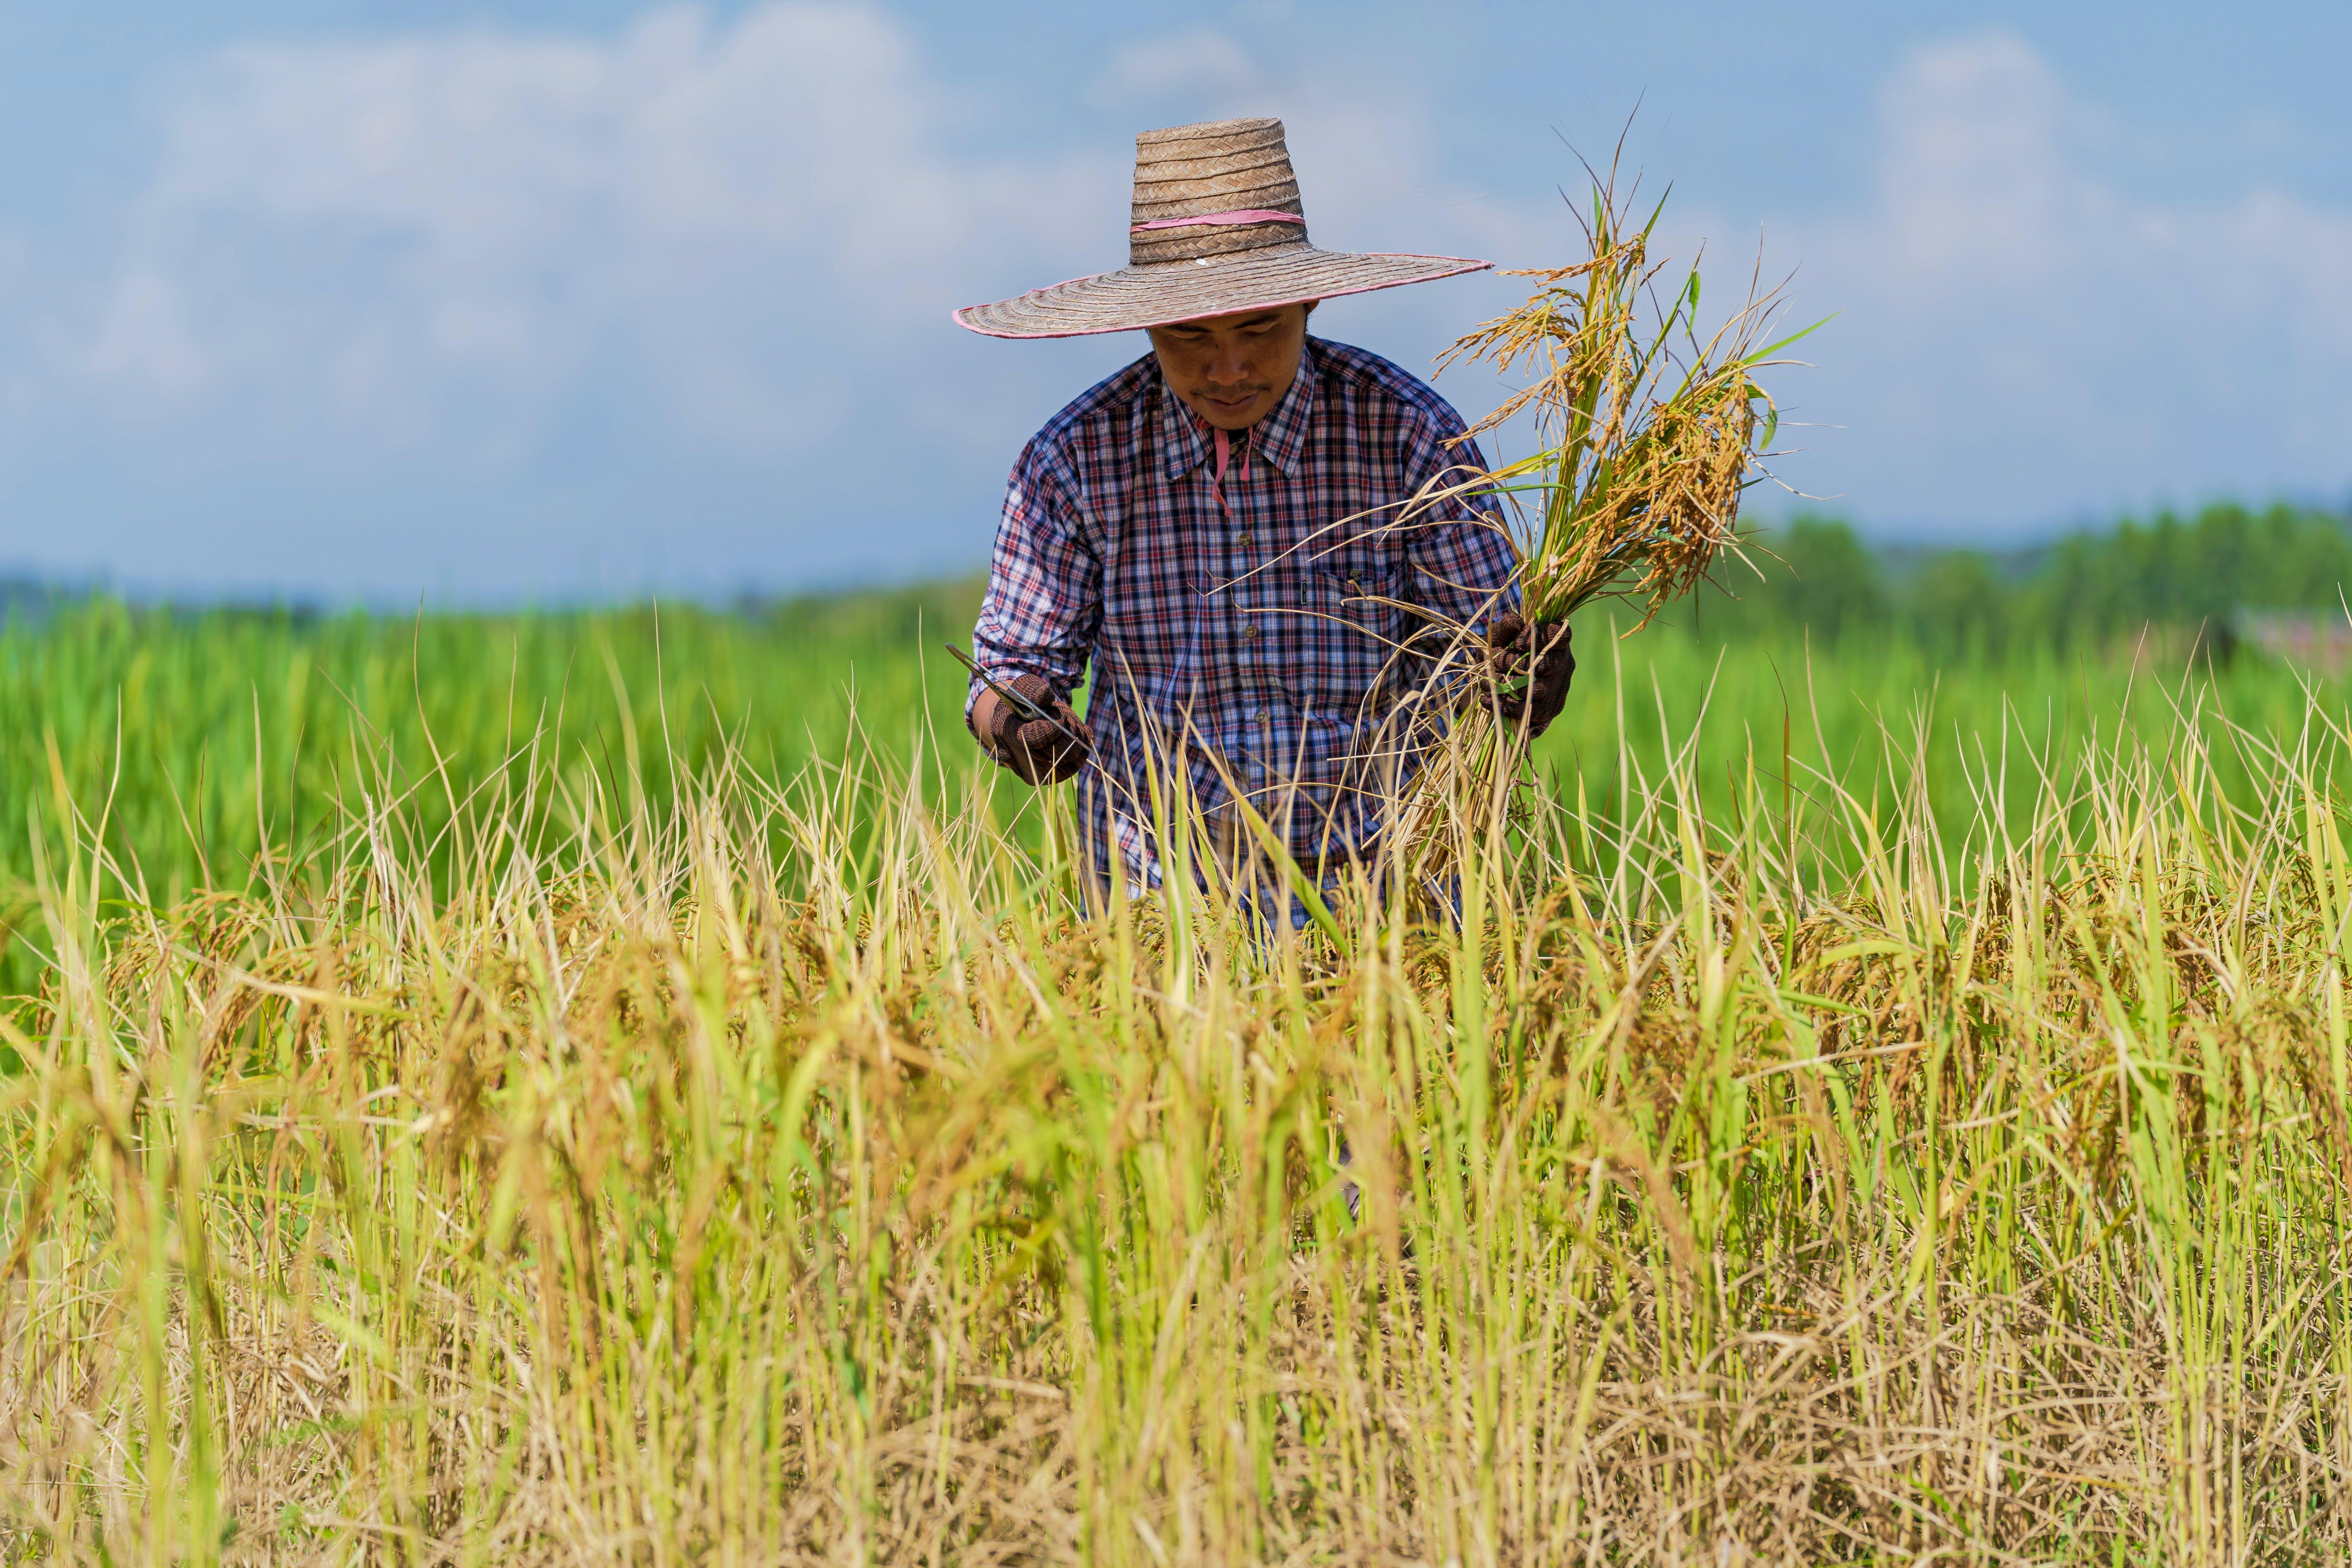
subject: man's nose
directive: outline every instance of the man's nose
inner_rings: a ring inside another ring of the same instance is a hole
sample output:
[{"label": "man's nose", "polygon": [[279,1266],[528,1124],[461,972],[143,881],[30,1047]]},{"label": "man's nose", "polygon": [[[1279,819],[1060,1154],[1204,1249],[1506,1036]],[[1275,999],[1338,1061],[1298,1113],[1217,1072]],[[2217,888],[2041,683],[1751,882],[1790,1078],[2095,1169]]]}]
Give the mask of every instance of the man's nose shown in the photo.
[{"label": "man's nose", "polygon": [[1212,383],[1221,385],[1234,384],[1248,380],[1252,368],[1246,354],[1239,346],[1226,347],[1222,346],[1213,351],[1208,369],[1208,376]]}]

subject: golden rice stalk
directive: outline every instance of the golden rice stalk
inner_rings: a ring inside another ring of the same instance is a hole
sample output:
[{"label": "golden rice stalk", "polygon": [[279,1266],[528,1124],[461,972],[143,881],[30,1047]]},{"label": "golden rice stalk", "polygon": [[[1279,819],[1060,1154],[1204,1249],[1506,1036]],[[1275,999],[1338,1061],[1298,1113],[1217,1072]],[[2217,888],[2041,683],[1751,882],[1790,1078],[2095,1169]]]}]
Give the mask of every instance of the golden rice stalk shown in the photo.
[{"label": "golden rice stalk", "polygon": [[1649,247],[1663,202],[1640,228],[1628,230],[1612,178],[1596,185],[1587,230],[1591,258],[1568,267],[1507,273],[1539,280],[1528,303],[1458,339],[1440,362],[1486,361],[1506,375],[1534,369],[1541,373],[1468,433],[1477,437],[1532,409],[1542,445],[1534,455],[1491,475],[1488,488],[1531,502],[1538,521],[1523,542],[1520,587],[1530,619],[1558,619],[1603,595],[1643,602],[1642,624],[1706,577],[1723,552],[1736,549],[1738,504],[1777,429],[1777,410],[1754,374],[1802,332],[1760,349],[1757,342],[1780,305],[1779,292],[1751,293],[1743,308],[1705,340],[1697,335],[1700,277],[1696,263],[1668,300],[1659,297]]},{"label": "golden rice stalk", "polygon": [[[1488,362],[1502,374],[1537,374],[1462,439],[1467,440],[1532,411],[1540,448],[1524,460],[1421,497],[1415,510],[1507,495],[1522,517],[1518,584],[1528,619],[1556,622],[1601,597],[1620,597],[1641,605],[1639,630],[1670,601],[1706,580],[1725,552],[1738,553],[1738,509],[1778,428],[1777,409],[1755,374],[1803,332],[1759,347],[1781,301],[1778,289],[1759,293],[1753,276],[1745,306],[1704,339],[1696,324],[1701,286],[1696,261],[1672,296],[1661,296],[1650,248],[1663,200],[1637,229],[1628,224],[1612,171],[1596,178],[1586,230],[1591,257],[1567,267],[1507,272],[1539,282],[1526,304],[1456,340],[1439,363]],[[1522,744],[1496,723],[1489,702],[1465,703],[1412,784],[1391,837],[1414,884],[1441,890],[1469,837],[1491,832],[1509,805],[1503,773],[1515,772]],[[1475,640],[1467,628],[1455,628],[1457,682],[1486,695]]]}]

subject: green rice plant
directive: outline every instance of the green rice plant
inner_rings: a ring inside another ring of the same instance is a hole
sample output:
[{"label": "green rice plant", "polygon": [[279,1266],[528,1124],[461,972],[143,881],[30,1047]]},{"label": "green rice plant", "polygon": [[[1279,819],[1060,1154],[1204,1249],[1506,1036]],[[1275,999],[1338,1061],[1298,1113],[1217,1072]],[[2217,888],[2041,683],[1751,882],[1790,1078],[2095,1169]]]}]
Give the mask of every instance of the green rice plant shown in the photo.
[{"label": "green rice plant", "polygon": [[[534,754],[580,789],[586,774],[666,812],[676,786],[731,746],[765,775],[785,778],[845,743],[852,698],[874,744],[899,758],[923,726],[954,737],[962,689],[953,672],[923,658],[924,627],[969,622],[979,588],[961,586],[803,604],[763,615],[719,615],[681,607],[542,615],[372,617],[143,610],[102,602],[64,610],[44,625],[0,626],[0,995],[36,989],[40,965],[12,932],[29,916],[34,836],[58,858],[68,843],[59,792],[85,811],[145,902],[172,907],[198,892],[264,888],[268,866],[320,858],[351,821],[340,804],[382,773],[405,793],[404,820],[443,885],[453,876],[450,803],[499,791],[548,829],[554,794],[523,787]],[[1963,658],[1901,636],[1809,646],[1801,629],[1725,639],[1712,613],[1622,642],[1606,603],[1578,617],[1585,684],[1531,755],[1545,785],[1608,816],[1625,807],[1621,746],[1654,772],[1667,752],[1697,736],[1692,764],[1710,809],[1728,808],[1730,778],[1753,745],[1780,778],[1776,753],[1832,756],[1842,774],[1876,778],[1908,748],[1911,710],[1928,692],[1933,810],[1956,827],[1975,813],[1961,766],[1980,735],[2028,736],[2061,767],[2115,723],[2152,736],[2179,723],[2159,675],[2186,667],[2185,646],[2142,658],[2136,643],[2083,655],[2027,642]],[[2298,724],[2307,699],[2297,672],[2251,656],[2213,671],[2215,694],[2241,721],[2260,728]],[[2224,745],[2216,761],[2231,799],[2248,801],[2252,782]]]},{"label": "green rice plant", "polygon": [[100,601],[65,607],[46,622],[0,627],[0,994],[31,989],[37,976],[4,950],[32,875],[31,836],[59,830],[59,791],[89,815],[142,900],[172,906],[199,892],[266,888],[273,866],[335,853],[330,842],[351,825],[338,802],[386,780],[407,797],[401,820],[440,879],[453,877],[452,804],[483,791],[504,795],[537,831],[553,795],[527,786],[534,757],[578,788],[586,773],[667,809],[678,782],[730,747],[772,774],[791,774],[814,755],[837,754],[848,732],[850,693],[897,738],[920,712],[948,722],[958,696],[919,658],[922,626],[969,626],[980,586],[971,583],[792,604],[731,616],[684,605],[518,615],[337,616],[218,609],[195,613]]},{"label": "green rice plant", "polygon": [[2011,712],[1959,750],[1924,711],[1861,762],[1657,700],[1665,746],[1633,743],[1646,693],[1622,679],[1610,809],[1557,794],[1459,842],[1460,921],[1427,924],[1367,885],[1332,907],[1336,933],[1273,938],[1178,866],[1166,897],[1087,910],[1047,796],[1006,801],[920,727],[905,749],[853,740],[785,775],[723,743],[661,790],[525,731],[504,794],[451,784],[438,806],[388,759],[345,782],[339,826],[247,884],[165,903],[145,898],[93,808],[46,806],[26,928],[41,981],[0,1030],[17,1064],[0,1093],[0,1551],[40,1562],[1815,1562],[2335,1563],[2352,1555],[2352,1293],[2341,1240],[2352,1151],[2342,938],[2352,915],[2336,705],[2307,698],[2284,725],[2238,725],[2191,685],[2062,742]]}]

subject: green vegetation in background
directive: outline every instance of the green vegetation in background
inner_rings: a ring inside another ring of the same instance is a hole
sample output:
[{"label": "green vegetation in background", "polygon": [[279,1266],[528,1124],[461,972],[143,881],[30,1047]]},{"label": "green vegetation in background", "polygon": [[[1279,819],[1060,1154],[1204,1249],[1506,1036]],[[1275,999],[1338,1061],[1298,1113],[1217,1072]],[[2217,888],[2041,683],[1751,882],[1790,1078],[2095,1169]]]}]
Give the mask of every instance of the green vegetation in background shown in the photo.
[{"label": "green vegetation in background", "polygon": [[[174,904],[196,888],[247,889],[263,842],[281,859],[304,859],[348,822],[339,802],[413,790],[415,820],[437,837],[457,803],[518,786],[534,746],[574,785],[591,773],[623,795],[641,784],[657,810],[731,738],[748,763],[786,777],[812,757],[840,757],[855,706],[888,744],[905,743],[924,721],[960,739],[961,682],[936,641],[968,635],[980,589],[964,583],[782,604],[751,615],[673,606],[520,616],[432,615],[412,619],[221,609],[194,614],[95,600],[0,628],[0,931],[35,874],[34,845],[59,846],[60,794],[105,827],[107,841],[155,902]],[[560,808],[541,794],[540,816]]]},{"label": "green vegetation in background", "polygon": [[[843,752],[854,709],[869,738],[897,752],[929,726],[951,767],[971,764],[960,721],[963,680],[937,645],[969,637],[980,584],[804,599],[734,614],[679,606],[512,616],[435,615],[411,619],[224,610],[195,614],[90,601],[0,631],[0,928],[35,879],[34,845],[58,846],[60,791],[93,819],[154,901],[173,904],[195,889],[250,887],[258,848],[299,861],[349,822],[341,803],[416,790],[415,822],[445,825],[455,804],[515,788],[534,742],[575,786],[596,775],[609,793],[643,785],[657,809],[731,737],[748,763],[778,779]],[[1751,753],[1787,761],[1790,790],[1823,767],[1851,780],[1888,777],[1923,744],[1937,816],[1958,826],[1978,807],[1961,761],[2009,752],[2021,788],[2032,751],[2055,765],[2122,727],[2147,737],[2173,726],[2189,663],[2185,642],[2134,662],[2135,616],[2183,618],[2229,602],[2330,604],[2352,569],[2342,526],[2315,514],[2215,508],[2189,525],[2168,521],[2063,543],[2025,563],[1950,552],[1895,572],[1841,524],[1809,519],[1762,541],[1763,581],[1690,606],[1633,638],[1614,643],[1607,606],[1579,619],[1580,679],[1567,713],[1538,747],[1538,763],[1563,793],[1606,813],[1660,769],[1668,748],[1689,748],[1703,788],[1726,790]],[[2207,731],[2223,716],[2259,733],[2302,721],[2302,675],[2248,654],[2199,673]],[[2242,784],[2231,745],[2215,748],[2226,792]],[[31,973],[14,953],[0,984],[16,989]],[[563,804],[541,795],[534,809],[561,827]]]},{"label": "green vegetation in background", "polygon": [[2340,609],[2352,576],[2352,533],[2339,516],[2279,504],[2260,512],[2219,503],[2185,521],[2167,512],[2146,523],[2126,521],[2107,532],[2073,534],[2053,544],[2008,552],[1951,549],[1878,554],[1842,521],[1811,516],[1758,536],[1751,571],[1733,563],[1718,574],[1722,584],[1677,607],[1671,619],[1722,641],[1810,634],[1812,643],[1895,638],[1940,657],[1993,656],[2040,647],[2081,651],[2137,639],[2145,628],[2222,627],[2242,608]]},{"label": "green vegetation in background", "polygon": [[[1999,814],[2014,825],[2040,772],[2064,773],[2087,748],[2126,742],[2158,745],[2188,718],[2212,742],[2211,760],[2225,798],[2249,801],[2264,737],[2292,736],[2315,714],[2344,715],[2341,681],[2238,647],[2227,621],[2239,607],[2337,609],[2352,576],[2352,534],[2339,517],[2278,505],[2261,512],[2217,504],[2188,521],[2168,515],[2004,555],[1965,550],[1877,553],[1843,521],[1810,516],[1757,536],[1750,559],[1633,637],[1612,646],[1606,609],[1580,620],[1578,692],[1538,753],[1567,792],[1581,788],[1606,812],[1624,797],[1630,768],[1653,778],[1666,747],[1691,747],[1702,788],[1725,791],[1751,754],[1785,750],[1790,790],[1828,771],[1848,781],[1910,779],[1949,832],[1965,828],[1984,807],[1983,782],[1999,779]],[[1622,721],[1595,702],[1606,672],[1622,679]],[[2341,734],[2314,737],[2322,767],[2333,765]]]}]

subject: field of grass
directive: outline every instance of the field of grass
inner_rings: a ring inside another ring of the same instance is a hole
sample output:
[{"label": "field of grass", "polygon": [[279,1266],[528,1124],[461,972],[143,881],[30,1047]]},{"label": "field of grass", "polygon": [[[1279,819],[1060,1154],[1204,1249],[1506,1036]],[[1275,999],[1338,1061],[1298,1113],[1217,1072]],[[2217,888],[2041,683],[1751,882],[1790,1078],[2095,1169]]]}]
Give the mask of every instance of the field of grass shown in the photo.
[{"label": "field of grass", "polygon": [[[33,882],[36,843],[59,849],[71,816],[87,818],[150,902],[174,905],[194,889],[256,886],[257,860],[303,861],[324,852],[359,799],[401,800],[430,847],[457,801],[488,790],[536,816],[555,803],[520,790],[535,767],[576,785],[592,777],[667,810],[679,785],[730,750],[766,779],[789,780],[813,759],[839,760],[856,714],[866,741],[899,757],[942,736],[950,765],[968,760],[960,718],[963,685],[939,644],[968,641],[980,586],[973,584],[793,603],[752,617],[677,606],[589,615],[321,619],[234,610],[194,615],[101,604],[0,633],[0,890]],[[1803,633],[1661,626],[1618,643],[1605,610],[1579,620],[1580,681],[1568,710],[1538,749],[1538,770],[1606,816],[1618,810],[1625,757],[1654,774],[1668,749],[1696,740],[1690,765],[1710,800],[1754,752],[1778,778],[1823,767],[1848,780],[1890,779],[1927,747],[1930,801],[1945,823],[1965,824],[1978,807],[1956,764],[1980,742],[2028,748],[2056,764],[2121,738],[2162,746],[2183,715],[2188,643],[2163,634],[2106,650],[1937,648],[1899,634],[1811,647]],[[2305,722],[2305,679],[2250,657],[2187,689],[2208,735],[2221,715],[2256,731],[2292,731]],[[2227,747],[2216,761],[2228,787],[2242,792],[2250,779]],[[2323,681],[2323,707],[2342,701]]]},{"label": "field of grass", "polygon": [[1583,670],[1517,832],[1469,846],[1461,929],[1428,929],[1360,891],[1330,936],[1264,943],[1212,885],[1090,920],[1077,908],[1055,807],[971,765],[939,638],[969,634],[969,588],[725,616],[696,612],[393,622],[84,609],[0,634],[0,883],[10,1005],[0,1044],[0,1562],[2340,1563],[2352,1559],[2351,1024],[2342,949],[2352,918],[2337,689],[2251,658],[2191,671],[2184,647],[1932,658],[1917,646],[1579,628]]}]

